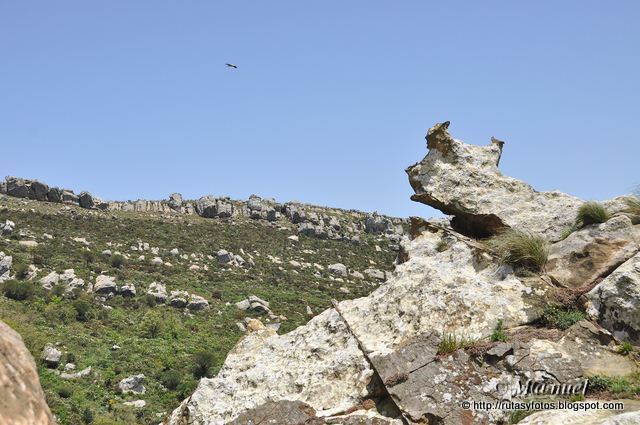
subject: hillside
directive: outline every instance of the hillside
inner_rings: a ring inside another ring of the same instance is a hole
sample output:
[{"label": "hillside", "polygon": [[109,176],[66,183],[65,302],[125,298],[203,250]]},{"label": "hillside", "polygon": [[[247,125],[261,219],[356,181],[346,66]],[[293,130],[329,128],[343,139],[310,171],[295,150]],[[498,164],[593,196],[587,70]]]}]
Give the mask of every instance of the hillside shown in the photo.
[{"label": "hillside", "polygon": [[[494,138],[485,146],[472,145],[453,138],[445,121],[428,129],[426,157],[406,169],[414,200],[441,210],[448,218],[406,220],[365,213],[254,198],[242,201],[207,196],[191,202],[174,193],[165,201],[105,202],[86,192],[76,193],[9,176],[0,188],[0,226],[4,235],[0,243],[0,319],[19,332],[35,358],[48,405],[61,423],[200,425],[405,425],[564,424],[599,425],[640,423],[640,194],[631,194],[600,202],[583,200],[558,191],[541,192],[526,183],[502,174],[499,167],[505,143]],[[33,412],[47,416],[35,378],[31,377]],[[29,358],[23,369],[34,369]]]},{"label": "hillside", "polygon": [[[81,208],[76,197],[55,203],[35,195],[32,182],[19,179],[28,191],[12,192],[16,179],[8,178],[9,195],[26,194],[24,198],[0,195],[0,223],[4,230],[0,243],[0,265],[0,280],[14,279],[24,293],[0,296],[0,319],[19,332],[38,363],[38,370],[48,403],[61,424],[80,424],[92,417],[95,423],[157,423],[193,391],[200,376],[215,376],[227,354],[250,326],[259,326],[254,317],[281,334],[291,331],[331,305],[331,299],[342,300],[367,295],[384,280],[384,271],[392,270],[398,235],[392,221],[402,229],[402,221],[355,212],[297,204],[287,206],[293,218],[287,217],[284,205],[267,221],[272,202],[262,216],[245,207],[247,202],[224,200],[235,212],[226,217],[206,213],[205,200],[199,202],[202,218],[189,201],[171,210],[171,201],[118,203],[102,206],[100,200]],[[123,379],[143,373],[145,394],[123,393],[118,385]],[[40,358],[47,344],[56,348],[50,364]],[[153,282],[166,285],[166,300],[150,289]],[[125,406],[126,402],[145,400],[145,407]],[[251,295],[265,301],[243,305]]]}]

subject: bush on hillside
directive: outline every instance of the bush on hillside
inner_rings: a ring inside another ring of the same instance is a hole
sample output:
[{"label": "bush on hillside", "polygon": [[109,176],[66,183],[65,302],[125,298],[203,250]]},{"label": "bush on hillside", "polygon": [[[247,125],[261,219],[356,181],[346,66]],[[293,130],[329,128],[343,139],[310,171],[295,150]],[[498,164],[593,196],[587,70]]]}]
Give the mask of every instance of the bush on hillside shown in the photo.
[{"label": "bush on hillside", "polygon": [[21,301],[31,298],[34,292],[34,285],[30,282],[21,281],[13,280],[6,280],[2,285],[2,292],[6,297],[14,300]]}]

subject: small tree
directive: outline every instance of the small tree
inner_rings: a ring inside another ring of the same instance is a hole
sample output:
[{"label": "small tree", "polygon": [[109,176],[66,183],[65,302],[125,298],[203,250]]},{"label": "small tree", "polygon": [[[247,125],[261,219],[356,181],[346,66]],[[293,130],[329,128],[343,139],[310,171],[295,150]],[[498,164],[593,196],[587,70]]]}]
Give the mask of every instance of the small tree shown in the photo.
[{"label": "small tree", "polygon": [[196,378],[200,378],[208,376],[210,372],[210,370],[214,363],[214,355],[212,352],[203,350],[198,352],[194,354],[193,359],[194,366],[193,373]]}]

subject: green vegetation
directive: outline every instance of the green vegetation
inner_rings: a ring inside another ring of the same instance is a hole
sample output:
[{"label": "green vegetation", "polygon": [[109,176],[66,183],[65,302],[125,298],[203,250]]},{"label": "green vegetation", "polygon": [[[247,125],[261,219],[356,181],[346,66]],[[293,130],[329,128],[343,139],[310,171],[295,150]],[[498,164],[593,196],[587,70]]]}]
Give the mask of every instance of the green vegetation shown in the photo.
[{"label": "green vegetation", "polygon": [[610,392],[614,398],[630,398],[640,396],[640,373],[636,373],[626,377],[618,377],[594,376],[589,378],[588,391],[603,391]]},{"label": "green vegetation", "polygon": [[581,320],[585,319],[585,314],[579,310],[568,308],[562,305],[548,305],[544,308],[541,319],[543,324],[550,328],[555,328],[563,330],[567,329],[574,324]]},{"label": "green vegetation", "polygon": [[623,355],[627,355],[633,352],[634,347],[633,346],[630,342],[626,341],[625,341],[617,348],[617,352]]},{"label": "green vegetation", "polygon": [[499,256],[502,263],[511,265],[518,271],[538,272],[542,270],[547,261],[549,253],[549,243],[544,237],[524,232],[512,230],[508,230],[490,239],[488,242],[489,247],[495,251]]},{"label": "green vegetation", "polygon": [[517,424],[524,419],[529,416],[539,411],[537,410],[515,410],[510,413],[509,417],[508,422],[509,425],[513,425]]},{"label": "green vegetation", "polygon": [[634,224],[640,223],[640,195],[636,194],[625,198],[626,208],[625,212],[626,212],[633,216],[633,220]]},{"label": "green vegetation", "polygon": [[[156,414],[170,412],[195,389],[199,376],[214,376],[219,370],[227,354],[243,334],[234,324],[248,317],[269,321],[267,315],[237,310],[233,304],[253,294],[268,301],[274,314],[281,316],[279,333],[286,333],[309,321],[306,306],[318,313],[331,306],[331,300],[354,299],[368,294],[377,287],[366,279],[333,280],[327,271],[309,267],[292,268],[287,261],[325,265],[341,262],[352,270],[363,271],[369,267],[391,270],[396,253],[389,249],[385,239],[362,233],[359,244],[300,236],[299,242],[289,241],[288,236],[297,233],[295,226],[282,222],[288,229],[260,221],[237,219],[226,221],[187,215],[166,215],[128,212],[90,211],[62,205],[8,198],[1,203],[0,222],[9,219],[40,244],[28,249],[19,245],[21,232],[14,232],[10,238],[0,238],[0,250],[13,257],[14,264],[36,264],[40,271],[34,281],[8,281],[0,285],[0,319],[19,332],[38,363],[38,370],[48,403],[61,425],[94,424],[156,424],[162,420]],[[48,292],[36,282],[52,271],[60,272],[73,267],[77,277],[92,283],[101,272],[113,277],[119,285],[126,282],[135,284],[137,295],[127,298],[118,295],[103,301],[79,291],[69,295],[61,283]],[[188,312],[162,304],[146,294],[146,289],[153,281],[166,283],[168,291],[182,290],[205,297],[211,305],[207,311]],[[73,361],[79,370],[92,366],[92,376],[67,381],[38,361],[45,344],[61,343],[63,362]],[[118,393],[119,380],[141,373],[146,377],[145,408],[135,409],[122,404],[142,397]],[[254,267],[235,267],[218,264],[215,254],[221,248],[255,259]],[[131,250],[140,240],[160,249],[160,256],[173,266],[152,266],[149,261],[154,254]],[[106,249],[121,252],[125,260],[118,268],[113,265],[113,258],[99,254]],[[167,253],[177,247],[181,253],[198,255],[197,259],[184,259]],[[72,240],[85,237],[89,245]],[[194,262],[201,267],[196,270],[188,269]],[[282,263],[271,261],[268,256],[278,257]],[[52,239],[41,237],[44,233],[50,234]]]},{"label": "green vegetation", "polygon": [[443,252],[449,249],[450,247],[447,241],[446,241],[442,239],[442,240],[439,241],[436,247],[436,250],[439,252]]},{"label": "green vegetation", "polygon": [[18,301],[22,301],[31,298],[34,292],[34,287],[33,283],[29,282],[13,280],[7,280],[2,285],[2,293],[8,298]]},{"label": "green vegetation", "polygon": [[463,336],[459,336],[454,332],[444,332],[438,346],[437,354],[440,355],[451,353],[456,351],[459,349],[465,349],[473,347],[476,344],[477,340],[467,337]]},{"label": "green vegetation", "polygon": [[509,339],[508,338],[504,331],[502,318],[497,323],[490,337],[491,341],[496,342],[505,342]]},{"label": "green vegetation", "polygon": [[124,265],[126,261],[125,257],[119,254],[116,254],[111,257],[111,266],[115,268],[120,268]]},{"label": "green vegetation", "polygon": [[576,227],[580,228],[592,224],[603,223],[607,221],[610,217],[609,212],[605,209],[603,205],[597,202],[590,201],[585,203],[579,208],[575,222],[576,222]]}]

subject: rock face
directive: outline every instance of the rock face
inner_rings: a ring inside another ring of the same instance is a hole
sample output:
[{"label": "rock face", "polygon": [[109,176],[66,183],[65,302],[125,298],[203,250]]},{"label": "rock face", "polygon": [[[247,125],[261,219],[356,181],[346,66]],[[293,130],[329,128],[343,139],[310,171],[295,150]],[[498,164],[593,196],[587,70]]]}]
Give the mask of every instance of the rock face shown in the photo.
[{"label": "rock face", "polygon": [[20,336],[6,324],[0,321],[0,423],[8,425],[54,425],[54,420],[46,403],[44,394],[41,387],[34,360],[24,345]]},{"label": "rock face", "polygon": [[558,240],[564,229],[572,225],[582,201],[560,192],[538,192],[526,183],[503,175],[497,167],[502,153],[503,143],[495,139],[488,146],[474,146],[455,139],[448,132],[449,122],[430,127],[426,137],[429,151],[424,160],[406,169],[410,183],[415,193],[411,199],[429,205],[455,217],[451,224],[463,234],[478,236],[488,236],[506,227],[541,234],[552,240]]},{"label": "rock face", "polygon": [[569,288],[590,290],[595,280],[609,273],[637,253],[640,249],[640,228],[633,226],[631,220],[625,216],[617,216],[604,223],[591,225],[572,233],[565,239],[553,245],[551,250],[546,268],[547,275],[557,284]]},{"label": "rock face", "polygon": [[636,254],[595,287],[592,291],[587,294],[587,312],[604,327],[613,333],[618,339],[631,341],[635,345],[640,345],[640,254]]},{"label": "rock face", "polygon": [[2,282],[9,279],[10,271],[13,261],[12,256],[7,255],[3,252],[0,251],[0,282]]},{"label": "rock face", "polygon": [[335,310],[330,309],[312,319],[308,324],[282,336],[267,328],[250,333],[240,341],[230,353],[218,375],[211,379],[202,379],[194,394],[172,413],[169,423],[178,425],[182,423],[220,425],[229,423],[243,412],[257,407],[269,401],[294,400],[303,402],[325,414],[343,411],[357,404],[368,395],[367,387],[372,381],[373,371],[341,317]]}]

